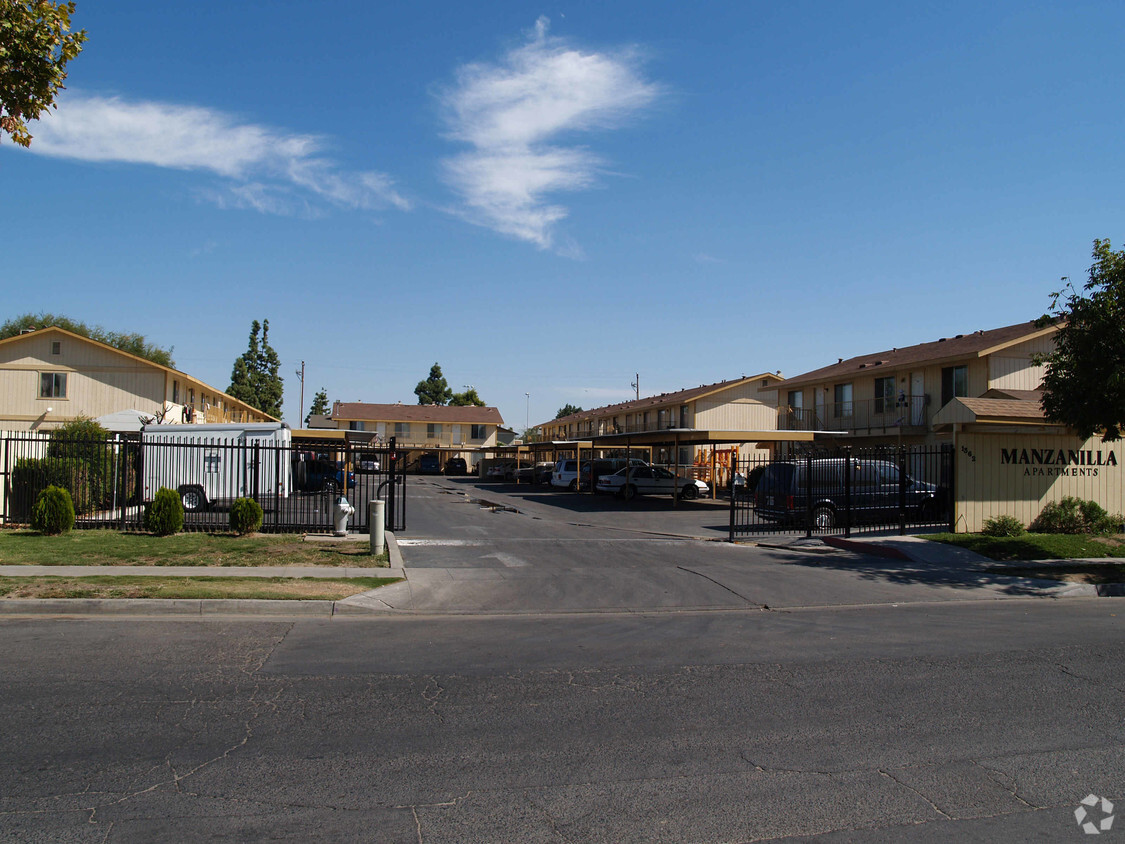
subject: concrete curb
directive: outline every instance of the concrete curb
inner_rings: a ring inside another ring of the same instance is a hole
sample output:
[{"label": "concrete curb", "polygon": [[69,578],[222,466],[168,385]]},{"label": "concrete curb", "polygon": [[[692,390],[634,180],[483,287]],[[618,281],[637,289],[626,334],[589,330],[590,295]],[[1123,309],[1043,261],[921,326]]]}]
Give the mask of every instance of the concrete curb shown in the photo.
[{"label": "concrete curb", "polygon": [[822,542],[826,545],[843,550],[856,552],[878,557],[906,561],[911,561],[912,557],[900,549],[881,543],[874,543],[831,536],[822,538]]},{"label": "concrete curb", "polygon": [[111,616],[159,615],[163,616],[198,617],[233,614],[247,616],[309,616],[332,617],[337,602],[327,601],[221,599],[10,599],[0,601],[0,616],[21,615],[84,616],[92,615]]}]

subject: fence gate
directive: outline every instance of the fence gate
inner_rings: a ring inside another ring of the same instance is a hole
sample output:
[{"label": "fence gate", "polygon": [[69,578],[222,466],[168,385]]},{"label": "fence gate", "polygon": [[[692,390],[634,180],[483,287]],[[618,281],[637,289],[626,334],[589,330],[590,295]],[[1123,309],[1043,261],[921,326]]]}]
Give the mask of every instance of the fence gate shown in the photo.
[{"label": "fence gate", "polygon": [[850,536],[854,533],[896,531],[903,535],[908,529],[933,528],[953,529],[953,453],[950,445],[930,446],[845,447],[833,449],[794,449],[787,457],[744,461],[731,487],[729,539],[733,541],[777,533]]}]

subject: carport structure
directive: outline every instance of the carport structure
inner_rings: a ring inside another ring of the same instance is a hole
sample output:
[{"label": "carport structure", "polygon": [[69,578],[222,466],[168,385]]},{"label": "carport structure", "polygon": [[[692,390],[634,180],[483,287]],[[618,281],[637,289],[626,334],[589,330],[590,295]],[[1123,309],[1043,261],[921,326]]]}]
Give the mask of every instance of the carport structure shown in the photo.
[{"label": "carport structure", "polygon": [[[498,455],[521,460],[525,454],[531,464],[543,460],[556,460],[561,456],[575,456],[581,465],[582,460],[598,457],[600,452],[612,451],[630,457],[632,452],[647,453],[650,463],[653,450],[666,449],[671,450],[673,471],[677,476],[682,468],[690,468],[696,464],[680,463],[680,447],[712,446],[710,473],[712,480],[716,475],[716,458],[714,447],[722,445],[739,445],[752,444],[775,451],[779,443],[812,443],[817,433],[813,431],[743,430],[712,430],[689,428],[667,428],[659,430],[595,435],[580,440],[535,442],[496,450]],[[710,483],[712,500],[717,496],[716,484]],[[680,497],[678,489],[673,493],[673,505],[677,504]]]}]

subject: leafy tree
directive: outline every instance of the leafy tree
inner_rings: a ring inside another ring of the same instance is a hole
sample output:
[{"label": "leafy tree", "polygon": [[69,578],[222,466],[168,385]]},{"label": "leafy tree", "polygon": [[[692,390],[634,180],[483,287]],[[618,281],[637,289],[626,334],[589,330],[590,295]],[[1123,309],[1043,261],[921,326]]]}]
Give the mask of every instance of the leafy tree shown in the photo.
[{"label": "leafy tree", "polygon": [[434,404],[439,405],[447,405],[453,396],[439,364],[435,362],[431,369],[427,379],[418,383],[414,390],[420,405]]},{"label": "leafy tree", "polygon": [[171,348],[165,350],[147,342],[143,335],[135,333],[125,333],[108,331],[100,326],[89,327],[84,323],[72,320],[64,316],[44,312],[37,314],[26,314],[9,320],[0,325],[0,340],[19,335],[23,331],[49,327],[57,327],[102,343],[169,368],[175,367]]},{"label": "leafy tree", "polygon": [[[255,319],[252,323],[248,349],[234,363],[228,394],[275,418],[280,418],[283,398],[283,380],[279,374],[281,360],[268,342],[268,319],[261,324]],[[261,343],[257,338],[261,331]]]},{"label": "leafy tree", "polygon": [[1040,324],[1059,324],[1054,351],[1039,359],[1047,366],[1043,382],[1042,406],[1047,419],[1070,426],[1086,439],[1101,431],[1104,442],[1121,439],[1125,421],[1125,251],[1112,252],[1110,241],[1094,239],[1093,260],[1083,294],[1075,290],[1067,278],[1065,288],[1052,294],[1050,313],[1039,320]]},{"label": "leafy tree", "polygon": [[37,119],[44,110],[54,107],[56,96],[66,77],[66,64],[78,55],[87,37],[85,30],[70,33],[70,16],[76,11],[74,2],[56,3],[45,0],[0,0],[0,134],[6,132],[16,144],[29,148],[32,138],[25,121]]},{"label": "leafy tree", "polygon": [[313,415],[325,415],[329,412],[330,406],[326,391],[326,389],[322,387],[313,397],[309,413],[305,418],[305,424],[308,425]]},{"label": "leafy tree", "polygon": [[559,419],[572,414],[580,412],[583,410],[582,408],[568,403],[562,407],[557,411],[555,419]]},{"label": "leafy tree", "polygon": [[463,392],[453,394],[449,402],[449,406],[474,406],[483,407],[487,405],[479,396],[474,387],[470,387]]}]

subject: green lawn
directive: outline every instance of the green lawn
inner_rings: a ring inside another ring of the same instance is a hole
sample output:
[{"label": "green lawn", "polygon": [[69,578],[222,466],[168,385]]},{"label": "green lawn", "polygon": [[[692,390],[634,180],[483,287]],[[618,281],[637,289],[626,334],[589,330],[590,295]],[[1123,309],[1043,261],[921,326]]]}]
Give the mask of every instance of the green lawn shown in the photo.
[{"label": "green lawn", "polygon": [[110,530],[74,530],[59,536],[45,536],[26,530],[0,531],[0,565],[61,565],[230,566],[320,565],[373,567],[389,565],[387,554],[372,556],[366,542],[347,542],[328,544],[304,542],[300,535],[255,535],[240,537],[229,534],[183,533],[168,537],[155,537],[148,534],[126,533]]},{"label": "green lawn", "polygon": [[227,599],[320,600],[337,600],[399,581],[401,578],[299,578],[207,577],[164,577],[147,575],[118,577],[0,577],[0,599],[43,598],[96,598]]},{"label": "green lawn", "polygon": [[1088,535],[1044,534],[1026,533],[1017,537],[991,537],[978,534],[960,534],[942,533],[923,535],[925,539],[959,546],[998,561],[1021,560],[1067,559],[1097,557],[1125,557],[1125,537],[1093,537]]}]

